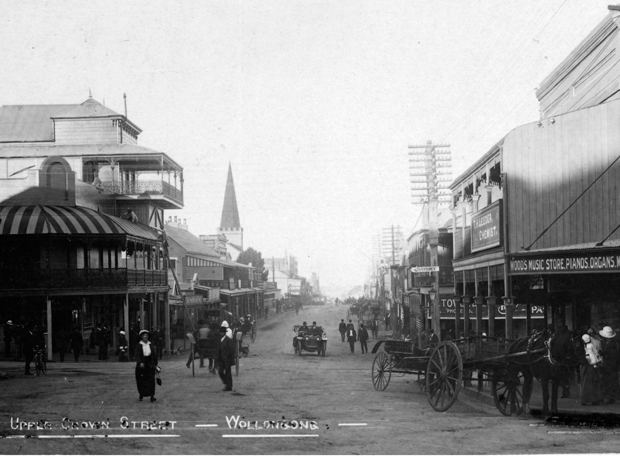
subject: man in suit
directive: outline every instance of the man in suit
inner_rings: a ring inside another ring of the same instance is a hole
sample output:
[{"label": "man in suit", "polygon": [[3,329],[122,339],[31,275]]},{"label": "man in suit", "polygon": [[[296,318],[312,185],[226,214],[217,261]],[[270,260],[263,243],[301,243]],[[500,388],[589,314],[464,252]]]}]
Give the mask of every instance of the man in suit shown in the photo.
[{"label": "man in suit", "polygon": [[377,337],[378,339],[378,330],[379,324],[377,319],[375,318],[372,322],[372,337],[376,339]]},{"label": "man in suit", "polygon": [[218,366],[218,372],[221,379],[225,386],[224,391],[232,391],[233,382],[232,375],[232,366],[235,361],[235,351],[232,333],[232,331],[228,326],[227,321],[223,321],[220,328],[220,332],[222,335],[218,348],[217,360]]},{"label": "man in suit", "polygon": [[433,348],[437,346],[439,342],[439,337],[435,334],[434,329],[430,328],[428,332],[429,332],[428,337],[428,342],[429,346]]},{"label": "man in suit", "polygon": [[360,326],[358,333],[358,340],[360,341],[361,349],[362,354],[363,354],[368,352],[367,343],[369,336],[368,332],[366,329],[364,324],[362,323]]},{"label": "man in suit", "polygon": [[351,326],[347,331],[347,340],[349,343],[351,351],[351,353],[354,353],[354,346],[357,339],[357,334],[351,322]]},{"label": "man in suit", "polygon": [[341,319],[341,323],[339,325],[339,331],[341,335],[342,341],[344,344],[345,340],[345,336],[347,331],[347,327],[344,321],[344,319]]}]

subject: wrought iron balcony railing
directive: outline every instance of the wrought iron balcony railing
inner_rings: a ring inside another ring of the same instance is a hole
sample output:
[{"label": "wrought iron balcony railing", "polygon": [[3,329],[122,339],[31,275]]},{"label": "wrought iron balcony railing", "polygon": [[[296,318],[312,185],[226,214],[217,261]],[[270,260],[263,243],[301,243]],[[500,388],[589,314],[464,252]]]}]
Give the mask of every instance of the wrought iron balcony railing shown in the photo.
[{"label": "wrought iron balcony railing", "polygon": [[156,180],[152,181],[113,182],[109,181],[101,182],[98,186],[103,192],[125,195],[140,195],[145,193],[150,194],[165,195],[180,202],[183,202],[183,192],[172,185],[162,180]]}]

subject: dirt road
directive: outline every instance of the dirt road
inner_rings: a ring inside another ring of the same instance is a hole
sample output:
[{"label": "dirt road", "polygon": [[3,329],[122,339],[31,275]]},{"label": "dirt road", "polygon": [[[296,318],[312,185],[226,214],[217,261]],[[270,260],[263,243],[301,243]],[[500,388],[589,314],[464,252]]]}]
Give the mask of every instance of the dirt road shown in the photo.
[{"label": "dirt road", "polygon": [[[16,363],[0,363],[0,370],[17,376],[1,382],[0,418],[1,450],[5,454],[380,454],[527,454],[579,452],[618,452],[618,433],[586,430],[575,433],[543,425],[534,418],[504,418],[493,408],[479,404],[462,396],[447,413],[434,412],[411,377],[393,378],[385,392],[374,391],[370,375],[373,354],[362,355],[357,344],[355,354],[350,353],[348,344],[342,343],[336,327],[345,313],[344,307],[327,306],[306,307],[296,316],[294,311],[275,316],[260,325],[257,341],[250,346],[250,357],[240,359],[240,375],[234,378],[234,392],[225,392],[218,377],[198,368],[195,378],[185,366],[187,355],[161,361],[164,384],[157,388],[157,402],[138,402],[133,363],[102,362],[50,364],[50,372],[44,377],[26,377]],[[329,343],[325,359],[314,354],[295,355],[292,348],[293,326],[304,320],[320,324],[328,331]],[[37,421],[43,429],[34,428]]]}]

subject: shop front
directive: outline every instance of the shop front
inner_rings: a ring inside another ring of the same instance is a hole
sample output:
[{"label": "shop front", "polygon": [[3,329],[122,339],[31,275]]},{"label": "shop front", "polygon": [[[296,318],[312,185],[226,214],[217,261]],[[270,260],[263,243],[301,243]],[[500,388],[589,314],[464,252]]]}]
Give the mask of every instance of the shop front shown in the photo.
[{"label": "shop front", "polygon": [[[620,247],[605,247],[595,248],[594,244],[563,248],[553,251],[533,251],[526,254],[514,254],[509,257],[509,263],[513,294],[516,303],[541,306],[543,310],[543,326],[552,329],[560,325],[566,325],[571,331],[584,332],[590,327],[600,330],[605,326],[609,326],[616,330],[620,328]],[[528,332],[536,327],[533,322]]]}]

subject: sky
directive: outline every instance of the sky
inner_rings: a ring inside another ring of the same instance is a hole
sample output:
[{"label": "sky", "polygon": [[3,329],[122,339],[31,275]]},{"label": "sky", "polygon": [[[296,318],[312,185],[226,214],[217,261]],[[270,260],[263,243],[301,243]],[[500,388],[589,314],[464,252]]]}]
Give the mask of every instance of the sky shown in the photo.
[{"label": "sky", "polygon": [[128,117],[143,130],[138,144],[167,153],[184,167],[184,209],[166,214],[186,219],[192,234],[214,234],[220,222],[228,165],[232,165],[245,246],[260,250],[264,257],[281,257],[287,252],[297,256],[302,277],[317,273],[323,286],[337,295],[365,282],[371,261],[371,237],[392,224],[403,226],[408,237],[422,212],[410,196],[408,145],[430,141],[450,144],[455,178],[514,128],[539,119],[535,89],[607,14],[612,0],[504,0],[406,1],[322,0],[137,1],[0,1],[0,105],[82,103],[89,95],[122,114],[123,92],[127,94]]}]

